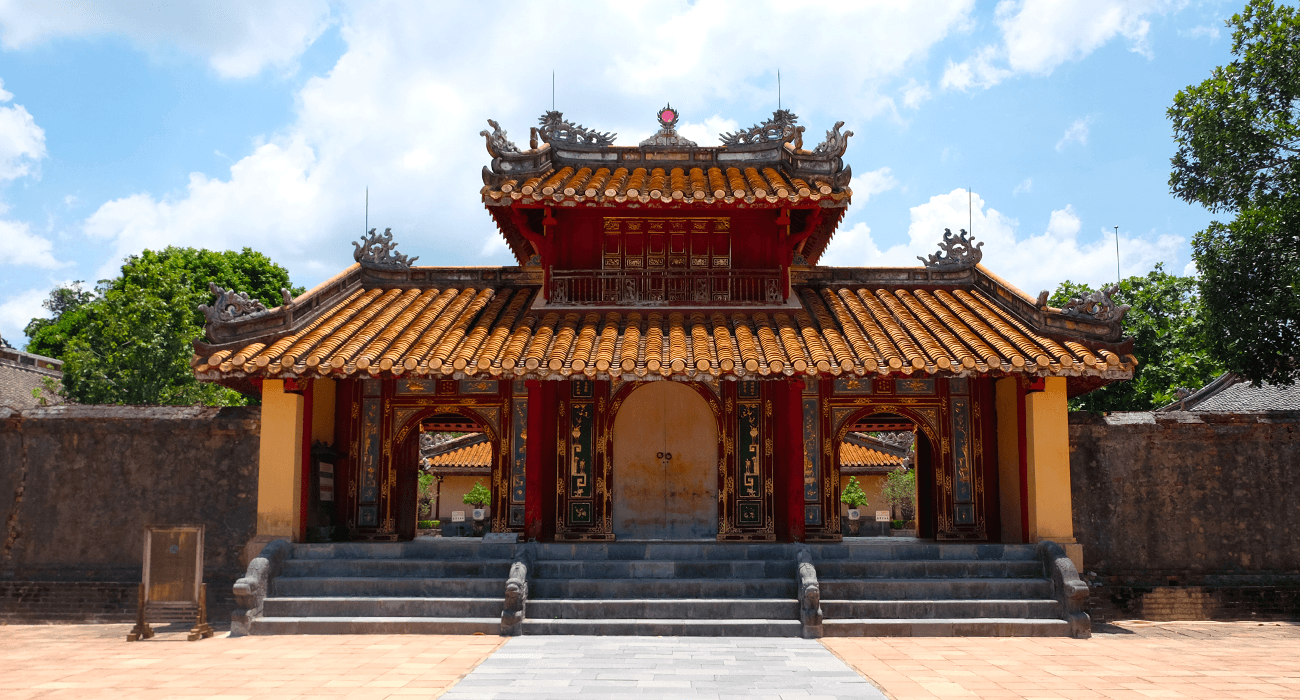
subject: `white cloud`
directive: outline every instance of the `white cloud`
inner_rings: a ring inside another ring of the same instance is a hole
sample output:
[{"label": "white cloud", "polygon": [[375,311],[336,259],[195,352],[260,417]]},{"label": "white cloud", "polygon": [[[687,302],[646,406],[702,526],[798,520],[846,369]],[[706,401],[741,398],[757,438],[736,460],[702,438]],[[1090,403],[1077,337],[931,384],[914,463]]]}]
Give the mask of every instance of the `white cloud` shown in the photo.
[{"label": "white cloud", "polygon": [[220,76],[236,78],[255,75],[268,66],[289,67],[329,24],[330,10],[328,0],[224,0],[217,2],[173,3],[101,2],[94,0],[67,0],[55,3],[36,0],[0,0],[0,44],[11,50],[29,47],[53,38],[122,35],[139,47],[149,50],[165,47],[196,54],[207,60]]},{"label": "white cloud", "polygon": [[903,102],[906,107],[914,109],[931,97],[931,92],[928,83],[917,83],[913,78],[902,88],[903,96]]},{"label": "white cloud", "polygon": [[[420,256],[421,264],[478,264],[511,260],[480,201],[480,169],[490,160],[478,135],[488,117],[496,118],[521,147],[528,141],[528,128],[551,102],[550,65],[558,65],[556,99],[566,118],[591,128],[619,133],[619,144],[633,144],[654,131],[654,111],[668,101],[681,110],[687,137],[707,144],[738,125],[715,114],[718,105],[776,105],[772,67],[781,66],[787,105],[804,119],[808,148],[835,119],[865,119],[890,105],[880,94],[969,14],[972,0],[951,0],[922,8],[884,0],[826,5],[818,18],[819,41],[805,43],[809,9],[773,1],[757,6],[737,0],[673,0],[651,5],[588,3],[557,12],[549,5],[520,4],[486,21],[477,5],[387,2],[346,8],[338,20],[347,51],[326,75],[309,79],[297,96],[297,119],[250,154],[237,158],[228,175],[193,173],[185,190],[168,196],[142,192],[105,203],[84,222],[87,234],[113,242],[113,255],[101,271],[114,272],[122,257],[149,245],[198,245],[215,248],[251,246],[292,267],[296,281],[325,278],[352,260],[349,240],[362,232],[364,188],[370,187],[370,226],[392,227],[403,253]],[[558,41],[548,49],[548,65],[535,66],[502,47],[534,45],[538,36],[573,36],[575,17],[581,17],[583,41]],[[792,41],[805,42],[798,62],[792,65],[785,47]],[[889,173],[877,171],[882,178],[861,190],[867,198]]]},{"label": "white cloud", "polygon": [[1178,35],[1185,38],[1190,38],[1194,39],[1205,38],[1212,41],[1217,40],[1220,35],[1220,27],[1213,24],[1198,26],[1183,30],[1178,30]]},{"label": "white cloud", "polygon": [[1165,0],[1003,0],[997,6],[994,19],[1002,33],[1002,43],[982,47],[970,58],[959,63],[949,62],[941,82],[941,87],[962,90],[972,87],[990,87],[1016,74],[1047,75],[1064,62],[1082,59],[1116,37],[1127,39],[1132,51],[1151,57],[1148,39],[1150,24],[1146,17],[1156,12],[1163,12],[1170,3]]},{"label": "white cloud", "polygon": [[1031,178],[1027,178],[1017,185],[1013,190],[1012,195],[1016,196],[1022,193],[1027,193],[1032,191],[1033,182]]},{"label": "white cloud", "polygon": [[[22,105],[0,107],[0,180],[13,180],[33,173],[37,163],[46,156],[44,131]],[[0,103],[12,101],[13,95],[3,89],[3,81],[0,79]]]},{"label": "white cloud", "polygon": [[1086,145],[1090,129],[1091,117],[1083,117],[1075,120],[1065,131],[1062,137],[1058,142],[1055,147],[1058,152],[1063,150],[1070,143],[1077,143],[1081,145]]},{"label": "white cloud", "polygon": [[681,122],[677,129],[680,134],[702,146],[720,145],[719,135],[723,133],[733,133],[740,127],[736,120],[724,118],[716,114],[705,119],[703,123],[694,123],[687,121]]},{"label": "white cloud", "polygon": [[[948,193],[931,197],[928,201],[912,208],[907,242],[881,250],[871,235],[871,229],[862,223],[837,233],[821,260],[821,264],[865,266],[915,266],[920,264],[916,258],[936,252],[944,230],[972,229],[976,239],[983,242],[983,263],[1033,297],[1041,289],[1052,291],[1065,279],[1096,285],[1113,281],[1115,268],[1114,239],[1101,230],[1093,241],[1079,241],[1082,222],[1071,205],[1051,212],[1046,226],[1040,234],[1018,235],[1019,222],[986,205],[982,197],[973,195],[969,211],[967,190],[958,189]],[[1166,235],[1151,239],[1126,236],[1121,232],[1122,265],[1127,274],[1138,274],[1151,269],[1157,262],[1174,260],[1185,239]]]},{"label": "white cloud", "polygon": [[858,204],[864,204],[874,195],[890,190],[897,186],[898,182],[893,176],[889,167],[883,167],[874,171],[870,171],[851,178],[850,187]]},{"label": "white cloud", "polygon": [[48,269],[55,269],[67,265],[56,260],[52,253],[52,241],[32,233],[27,223],[9,220],[0,220],[0,264],[16,265],[28,265]]},{"label": "white cloud", "polygon": [[0,336],[16,346],[25,345],[23,329],[33,318],[49,316],[49,312],[40,305],[48,296],[48,291],[40,289],[30,289],[7,298],[0,302]]}]

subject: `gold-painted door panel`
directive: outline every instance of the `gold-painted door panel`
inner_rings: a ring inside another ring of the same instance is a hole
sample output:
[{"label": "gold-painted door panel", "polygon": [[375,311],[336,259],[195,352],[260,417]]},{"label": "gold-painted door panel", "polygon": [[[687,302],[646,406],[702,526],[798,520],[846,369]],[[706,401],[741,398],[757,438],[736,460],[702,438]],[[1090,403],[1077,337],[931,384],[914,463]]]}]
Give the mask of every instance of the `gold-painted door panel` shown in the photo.
[{"label": "gold-painted door panel", "polygon": [[717,452],[716,422],[705,400],[689,387],[670,381],[657,381],[634,390],[624,402],[615,418],[613,434],[613,530],[619,539],[686,539],[715,538],[717,534],[717,478],[714,465]]}]

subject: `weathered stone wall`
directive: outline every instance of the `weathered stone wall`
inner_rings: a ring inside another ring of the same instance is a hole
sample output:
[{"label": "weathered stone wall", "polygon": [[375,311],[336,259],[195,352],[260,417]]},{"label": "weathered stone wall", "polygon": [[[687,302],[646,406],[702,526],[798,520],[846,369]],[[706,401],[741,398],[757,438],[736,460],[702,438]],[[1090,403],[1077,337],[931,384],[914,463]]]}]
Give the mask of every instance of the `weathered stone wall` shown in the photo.
[{"label": "weathered stone wall", "polygon": [[1072,414],[1070,420],[1072,488],[1075,537],[1084,545],[1085,575],[1093,586],[1094,618],[1193,619],[1237,619],[1255,617],[1300,617],[1300,451],[1300,412],[1264,413],[1160,413]]},{"label": "weathered stone wall", "polygon": [[258,408],[68,406],[11,411],[0,408],[0,514],[6,525],[0,550],[0,618],[70,619],[77,617],[111,619],[132,613],[142,565],[143,529],[146,525],[205,525],[205,580],[209,582],[210,606],[223,608],[233,581],[241,572],[240,553],[255,529],[260,413]]}]

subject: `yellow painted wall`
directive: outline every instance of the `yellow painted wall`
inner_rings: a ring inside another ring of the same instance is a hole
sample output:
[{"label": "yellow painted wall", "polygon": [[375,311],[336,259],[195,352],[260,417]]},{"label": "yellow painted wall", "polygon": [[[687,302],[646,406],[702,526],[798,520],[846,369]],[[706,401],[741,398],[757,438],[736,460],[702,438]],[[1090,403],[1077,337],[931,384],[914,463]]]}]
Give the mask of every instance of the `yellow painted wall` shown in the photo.
[{"label": "yellow painted wall", "polygon": [[1031,501],[1030,516],[1032,541],[1051,540],[1067,546],[1067,551],[1081,569],[1081,552],[1074,539],[1072,527],[1072,508],[1069,455],[1068,412],[1065,377],[1050,377],[1045,379],[1045,391],[1032,393],[1026,396],[1026,421],[1029,489]]},{"label": "yellow painted wall", "polygon": [[995,397],[1000,495],[1000,510],[1003,543],[1022,543],[1026,541],[1022,531],[1019,457],[1018,420],[1016,378],[1011,377],[998,380],[995,385]]},{"label": "yellow painted wall", "polygon": [[[463,503],[463,497],[472,489],[476,482],[482,482],[485,487],[491,488],[490,479],[486,477],[460,476],[445,476],[442,482],[438,516],[433,519],[438,519],[445,523],[451,522],[452,511],[461,510],[465,512],[466,522],[471,522],[473,506]],[[490,517],[491,511],[490,507],[485,506],[486,515]]]},{"label": "yellow painted wall", "polygon": [[297,538],[299,516],[301,511],[302,449],[304,399],[301,395],[284,393],[282,380],[265,379],[263,383],[257,506],[257,539],[284,538],[292,540]]},{"label": "yellow painted wall", "polygon": [[[884,484],[886,479],[886,475],[880,474],[868,474],[855,477],[869,500],[867,505],[861,507],[861,518],[866,521],[874,521],[874,511],[879,510],[890,510],[889,506],[882,494]],[[840,506],[841,518],[847,518],[849,507],[841,501]],[[850,477],[841,475],[841,483],[840,494],[846,488]]]}]

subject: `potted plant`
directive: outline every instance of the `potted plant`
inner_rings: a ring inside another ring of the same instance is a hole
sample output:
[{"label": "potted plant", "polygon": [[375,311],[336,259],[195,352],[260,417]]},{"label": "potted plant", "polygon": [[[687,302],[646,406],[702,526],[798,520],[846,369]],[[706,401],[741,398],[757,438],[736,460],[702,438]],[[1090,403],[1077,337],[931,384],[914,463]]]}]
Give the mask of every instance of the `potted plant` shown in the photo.
[{"label": "potted plant", "polygon": [[858,535],[861,525],[860,508],[868,504],[868,499],[855,477],[851,476],[841,495],[841,502],[848,505],[848,527],[850,535]]},{"label": "potted plant", "polygon": [[484,523],[486,515],[484,508],[490,500],[491,496],[490,492],[479,480],[475,485],[463,498],[463,503],[474,506],[474,536],[482,536],[484,529]]}]

